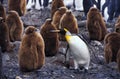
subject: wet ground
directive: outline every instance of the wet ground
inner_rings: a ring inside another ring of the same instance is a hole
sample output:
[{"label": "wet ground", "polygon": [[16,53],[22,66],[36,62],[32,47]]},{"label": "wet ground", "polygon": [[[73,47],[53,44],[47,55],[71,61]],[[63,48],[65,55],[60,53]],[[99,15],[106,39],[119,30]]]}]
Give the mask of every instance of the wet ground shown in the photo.
[{"label": "wet ground", "polygon": [[[120,79],[120,74],[117,70],[117,64],[113,62],[114,63],[106,64],[105,61],[104,56],[104,52],[103,50],[104,46],[103,42],[94,41],[90,41],[88,44],[89,49],[91,57],[91,60],[89,69],[87,73],[83,73],[83,72],[76,73],[74,70],[66,68],[63,63],[64,63],[64,58],[63,51],[60,46],[59,52],[63,52],[62,53],[58,53],[56,56],[50,57],[46,57],[45,64],[42,68],[36,71],[26,73],[20,72],[19,68],[18,59],[18,52],[19,46],[21,42],[22,41],[17,41],[13,43],[16,45],[13,52],[8,52],[2,53],[3,59],[3,71],[4,75],[6,75],[8,79],[17,79],[15,78],[22,79]],[[34,9],[33,9],[25,14],[27,15],[21,17],[25,25],[36,25],[37,28],[41,28],[39,27],[44,23],[47,18],[50,18],[50,5],[49,7],[42,10],[38,11]],[[79,24],[80,33],[88,37],[88,33],[86,29],[85,25],[83,25]],[[78,19],[78,23],[82,23],[81,22],[80,16],[82,15],[82,12],[74,11],[73,12],[77,18]],[[107,26],[108,30],[113,30],[113,27],[108,27]],[[6,0],[4,2],[5,4],[3,5],[7,8]],[[108,26],[112,26],[111,24]]]}]

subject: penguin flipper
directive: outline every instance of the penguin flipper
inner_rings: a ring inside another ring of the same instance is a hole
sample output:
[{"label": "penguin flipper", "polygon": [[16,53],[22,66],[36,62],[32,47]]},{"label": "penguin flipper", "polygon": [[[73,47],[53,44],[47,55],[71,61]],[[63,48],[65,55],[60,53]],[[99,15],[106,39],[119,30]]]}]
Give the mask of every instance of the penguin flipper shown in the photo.
[{"label": "penguin flipper", "polygon": [[67,47],[65,55],[65,66],[68,68],[70,68],[69,59],[70,55],[69,51],[70,53],[69,46],[68,44]]},{"label": "penguin flipper", "polygon": [[67,47],[65,55],[65,61],[69,61],[69,51],[70,53],[69,45],[67,43]]}]

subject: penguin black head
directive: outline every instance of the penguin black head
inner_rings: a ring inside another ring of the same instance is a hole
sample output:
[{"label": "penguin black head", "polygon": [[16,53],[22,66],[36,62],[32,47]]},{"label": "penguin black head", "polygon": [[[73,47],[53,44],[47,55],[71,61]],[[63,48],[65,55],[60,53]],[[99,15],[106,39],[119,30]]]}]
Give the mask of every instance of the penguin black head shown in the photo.
[{"label": "penguin black head", "polygon": [[65,28],[63,28],[59,30],[50,30],[50,32],[56,33],[60,33],[62,35],[66,35],[67,32],[70,32]]},{"label": "penguin black head", "polygon": [[59,29],[61,30],[57,33],[60,33],[61,35],[65,35],[66,33],[67,32],[63,29]]}]

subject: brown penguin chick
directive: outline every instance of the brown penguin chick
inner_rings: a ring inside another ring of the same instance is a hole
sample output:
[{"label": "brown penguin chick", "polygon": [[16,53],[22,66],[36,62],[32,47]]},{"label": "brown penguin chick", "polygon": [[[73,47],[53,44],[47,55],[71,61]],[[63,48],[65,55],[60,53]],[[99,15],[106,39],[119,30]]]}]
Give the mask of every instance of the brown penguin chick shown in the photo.
[{"label": "brown penguin chick", "polygon": [[67,10],[69,10],[65,7],[60,7],[55,13],[53,16],[53,21],[52,22],[55,26],[58,30],[59,28],[60,20],[64,13],[66,13]]},{"label": "brown penguin chick", "polygon": [[[67,29],[72,33],[79,33],[79,30],[77,20],[76,18],[70,10],[68,10],[62,17],[60,21],[60,25],[59,28],[61,29],[62,28],[66,28]],[[60,35],[60,40],[65,41],[65,39],[64,35]]]},{"label": "brown penguin chick", "polygon": [[21,16],[25,15],[26,11],[26,0],[8,0],[8,10],[11,11],[9,10],[14,10],[18,12],[19,16]]},{"label": "brown penguin chick", "polygon": [[1,3],[0,5],[0,17],[3,17],[4,20],[6,20],[6,13],[5,9]]},{"label": "brown penguin chick", "polygon": [[54,25],[53,23],[52,25],[52,20],[51,19],[47,19],[43,25],[42,24],[40,32],[44,40],[45,44],[45,55],[48,56],[53,56],[57,54],[58,52],[59,43],[58,34],[56,33],[51,33],[50,30],[56,30],[57,29]]},{"label": "brown penguin chick", "polygon": [[51,17],[52,19],[55,12],[56,12],[58,8],[63,7],[65,7],[63,0],[52,0],[52,2],[51,13]]},{"label": "brown penguin chick", "polygon": [[105,43],[105,49],[104,47],[105,55],[106,63],[115,62],[117,62],[118,66],[118,70],[120,73],[120,40],[119,42],[120,38],[120,17],[119,17],[115,25],[115,32],[107,34],[105,37],[104,41]]},{"label": "brown penguin chick", "polygon": [[21,41],[23,33],[24,27],[23,28],[23,23],[21,19],[16,11],[9,11],[9,13],[7,17],[7,23],[9,30],[10,37],[10,41],[14,42],[15,41]]},{"label": "brown penguin chick", "polygon": [[104,53],[105,51],[105,57],[106,63],[115,62],[117,62],[118,66],[118,70],[120,73],[120,33],[115,32],[117,33],[113,32],[115,33],[110,33],[106,35],[104,40],[105,44]]},{"label": "brown penguin chick", "polygon": [[120,48],[120,34],[118,33],[110,33],[106,35],[104,40],[105,46],[104,50],[105,54],[105,57],[106,63],[114,62],[118,61],[116,60],[117,58],[118,51]]},{"label": "brown penguin chick", "polygon": [[104,21],[102,16],[97,8],[91,7],[87,15],[87,25],[86,23],[88,31],[90,39],[91,40],[95,40],[102,41],[107,33],[107,29]]},{"label": "brown penguin chick", "polygon": [[13,49],[13,45],[11,44],[10,43],[9,34],[9,30],[7,25],[5,21],[6,20],[2,18],[4,17],[0,17],[0,44],[2,52],[6,52],[7,51],[8,52],[12,50]]},{"label": "brown penguin chick", "polygon": [[38,69],[39,69],[44,65],[45,61],[45,58],[44,47],[45,49],[44,45],[44,41],[41,35],[34,26],[30,26],[25,29],[25,34],[24,34],[20,45],[18,57],[19,61],[20,70],[24,72],[31,71]]}]

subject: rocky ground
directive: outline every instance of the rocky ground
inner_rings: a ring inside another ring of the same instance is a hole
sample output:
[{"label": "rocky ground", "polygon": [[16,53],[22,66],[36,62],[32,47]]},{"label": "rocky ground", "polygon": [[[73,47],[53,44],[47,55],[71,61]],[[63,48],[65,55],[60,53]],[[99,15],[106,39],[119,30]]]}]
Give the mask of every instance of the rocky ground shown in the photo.
[{"label": "rocky ground", "polygon": [[[21,72],[20,72],[19,68],[18,59],[18,52],[19,46],[21,42],[22,41],[17,41],[13,43],[16,45],[16,46],[12,52],[8,52],[2,53],[3,61],[3,71],[4,75],[6,75],[8,79],[120,79],[120,74],[117,70],[117,64],[113,62],[114,63],[106,64],[105,65],[104,52],[103,50],[104,46],[103,42],[93,41],[88,42],[88,45],[91,57],[91,60],[89,69],[87,73],[82,73],[84,72],[77,73],[73,70],[66,68],[63,63],[64,61],[64,55],[60,53],[55,56],[51,57],[46,57],[46,62],[44,66],[40,69],[36,71],[32,72],[25,73]],[[37,28],[41,28],[39,27],[44,23],[47,18],[50,18],[50,5],[49,7],[42,10],[38,11],[34,9],[33,9],[26,14],[26,15],[21,17],[24,23],[24,24],[29,25],[36,25]],[[84,23],[83,25],[79,24],[84,20],[81,20],[81,18],[82,12],[74,11],[73,12],[78,20],[79,25],[80,33],[87,36],[88,38],[88,33],[86,29]],[[107,28],[108,28],[109,31],[113,31],[113,27],[108,27],[110,26],[114,26],[111,24],[109,24]],[[4,0],[4,5],[6,8],[7,10],[7,2],[8,1]],[[64,51],[60,48],[59,52],[63,52]]]}]

